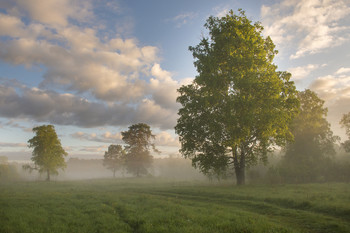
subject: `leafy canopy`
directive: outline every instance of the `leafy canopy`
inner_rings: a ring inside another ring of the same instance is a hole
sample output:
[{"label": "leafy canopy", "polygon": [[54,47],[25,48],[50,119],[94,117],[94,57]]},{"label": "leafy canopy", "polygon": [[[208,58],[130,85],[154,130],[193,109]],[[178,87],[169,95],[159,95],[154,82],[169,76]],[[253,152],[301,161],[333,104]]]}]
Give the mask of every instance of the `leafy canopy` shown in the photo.
[{"label": "leafy canopy", "polygon": [[128,172],[133,174],[139,176],[147,174],[147,169],[151,164],[153,160],[153,156],[150,153],[150,147],[156,152],[160,152],[154,147],[156,146],[152,142],[155,138],[150,128],[147,124],[141,123],[131,125],[127,131],[122,132],[122,139],[127,145],[125,146],[126,154],[126,167]]},{"label": "leafy canopy", "polygon": [[122,147],[121,145],[110,145],[104,155],[103,165],[108,169],[113,171],[113,175],[115,178],[115,172],[119,169],[123,167],[125,162],[125,156],[126,152],[125,151]]},{"label": "leafy canopy", "polygon": [[32,156],[31,160],[33,161],[36,167],[35,168],[39,170],[40,173],[47,172],[48,176],[47,179],[50,180],[50,174],[58,174],[57,169],[66,167],[66,164],[64,158],[67,154],[67,153],[62,147],[60,140],[59,140],[53,125],[45,125],[33,128],[33,132],[36,133],[34,137],[28,141],[29,145],[28,146],[33,149]]},{"label": "leafy canopy", "polygon": [[176,132],[180,136],[181,148],[180,152],[187,158],[191,158],[194,166],[199,168],[204,173],[222,175],[230,164],[234,164],[236,172],[238,168],[244,172],[245,167],[256,163],[258,158],[265,160],[271,145],[282,145],[286,141],[293,138],[288,126],[297,111],[298,102],[294,83],[290,81],[291,74],[284,72],[276,72],[277,67],[273,63],[273,58],[277,52],[270,37],[264,38],[262,34],[263,27],[258,23],[253,23],[245,16],[244,11],[240,10],[238,15],[234,15],[232,11],[223,18],[210,17],[205,25],[209,32],[209,37],[203,38],[197,46],[189,48],[193,55],[198,73],[192,84],[183,86],[178,91],[180,95],[177,100],[182,106],[178,113],[179,117],[175,128]]}]

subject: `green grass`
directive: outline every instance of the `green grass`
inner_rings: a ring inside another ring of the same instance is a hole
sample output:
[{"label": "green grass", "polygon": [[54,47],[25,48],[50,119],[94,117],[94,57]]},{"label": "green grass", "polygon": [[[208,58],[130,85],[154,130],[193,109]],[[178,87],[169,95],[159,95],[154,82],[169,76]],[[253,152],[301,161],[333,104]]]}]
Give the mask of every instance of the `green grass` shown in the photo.
[{"label": "green grass", "polygon": [[192,232],[350,232],[350,184],[343,183],[294,185],[265,186],[249,185],[241,187],[224,184],[212,184],[188,182],[173,182],[156,179],[113,179],[107,180],[74,181],[68,182],[37,182],[0,184],[0,232],[31,232],[35,233],[48,232]]}]

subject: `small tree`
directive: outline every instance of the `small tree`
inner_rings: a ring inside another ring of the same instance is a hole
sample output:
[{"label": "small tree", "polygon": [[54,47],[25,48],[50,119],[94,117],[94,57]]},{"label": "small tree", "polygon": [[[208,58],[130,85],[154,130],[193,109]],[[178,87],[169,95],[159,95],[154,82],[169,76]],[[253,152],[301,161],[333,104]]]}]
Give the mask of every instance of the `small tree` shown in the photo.
[{"label": "small tree", "polygon": [[58,174],[58,169],[62,169],[66,167],[66,164],[64,158],[67,154],[65,150],[62,148],[61,143],[56,133],[53,125],[45,125],[33,128],[33,132],[37,135],[28,141],[29,144],[28,147],[33,148],[32,157],[31,159],[34,163],[34,167],[27,165],[22,166],[25,169],[29,169],[30,171],[34,169],[39,171],[39,173],[47,173],[47,181],[50,181],[51,174]]},{"label": "small tree", "polygon": [[342,144],[342,145],[346,152],[350,152],[350,112],[348,113],[343,115],[342,119],[341,119],[340,123],[343,129],[344,127],[346,131],[346,133],[347,137],[348,135],[348,140],[344,141]]},{"label": "small tree", "polygon": [[267,152],[275,145],[283,145],[286,140],[293,139],[288,126],[297,111],[298,102],[294,83],[290,81],[290,73],[276,71],[277,67],[273,62],[274,56],[277,52],[273,43],[269,37],[263,38],[262,33],[263,27],[258,23],[252,23],[241,10],[239,15],[235,15],[231,12],[222,18],[210,17],[205,25],[209,32],[209,38],[203,38],[197,46],[189,48],[193,55],[198,74],[192,84],[183,86],[178,90],[181,95],[176,99],[182,106],[175,129],[180,138],[182,155],[186,158],[191,158],[194,166],[198,168],[205,174],[216,174],[222,177],[233,164],[238,184],[245,184],[245,168],[255,164],[258,159],[266,161]]},{"label": "small tree", "polygon": [[104,156],[103,165],[113,172],[113,176],[115,179],[115,175],[116,171],[123,167],[125,162],[125,151],[122,147],[121,145],[111,145],[108,147],[108,151],[106,151]]},{"label": "small tree", "polygon": [[144,175],[148,173],[148,169],[152,163],[154,157],[150,153],[150,147],[156,152],[160,152],[154,147],[156,146],[152,142],[155,138],[149,126],[143,123],[138,123],[140,124],[135,124],[129,127],[129,130],[122,132],[122,140],[128,145],[125,147],[126,153],[126,159],[125,164],[128,172],[133,174],[138,177]]}]

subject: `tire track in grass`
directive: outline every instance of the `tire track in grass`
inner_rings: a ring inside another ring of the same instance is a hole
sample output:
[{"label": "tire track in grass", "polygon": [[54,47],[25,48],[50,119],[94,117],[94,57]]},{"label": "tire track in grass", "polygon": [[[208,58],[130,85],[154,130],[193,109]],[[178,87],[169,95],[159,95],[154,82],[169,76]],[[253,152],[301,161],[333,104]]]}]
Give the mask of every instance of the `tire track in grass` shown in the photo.
[{"label": "tire track in grass", "polygon": [[314,213],[332,217],[339,219],[341,219],[346,222],[350,222],[350,209],[342,208],[338,208],[331,206],[318,206],[307,200],[296,201],[292,199],[286,198],[257,198],[252,196],[248,196],[236,195],[231,193],[228,195],[224,195],[217,193],[193,192],[189,192],[189,190],[185,190],[172,192],[167,191],[157,190],[158,193],[164,192],[169,194],[180,195],[196,196],[196,197],[200,196],[203,198],[219,200],[221,201],[226,200],[230,201],[234,200],[245,201],[253,201],[257,202],[268,203],[275,206],[282,207],[286,209],[302,210],[307,211]]},{"label": "tire track in grass", "polygon": [[301,205],[296,205],[292,208],[274,203],[266,201],[263,199],[252,198],[232,195],[230,198],[225,195],[225,197],[219,196],[220,197],[204,196],[205,193],[190,194],[179,192],[157,191],[150,191],[147,193],[157,196],[170,197],[176,200],[185,200],[197,203],[212,203],[226,208],[235,207],[242,210],[263,215],[269,218],[273,222],[281,224],[281,222],[285,223],[290,227],[294,228],[307,229],[308,232],[350,232],[349,222],[343,219],[330,215],[309,210],[309,207]]},{"label": "tire track in grass", "polygon": [[139,233],[143,232],[142,227],[142,226],[145,222],[144,220],[136,218],[137,219],[134,219],[130,218],[128,211],[123,205],[118,205],[114,207],[115,212],[117,213],[121,220],[125,223],[131,228],[131,232],[135,233]]}]

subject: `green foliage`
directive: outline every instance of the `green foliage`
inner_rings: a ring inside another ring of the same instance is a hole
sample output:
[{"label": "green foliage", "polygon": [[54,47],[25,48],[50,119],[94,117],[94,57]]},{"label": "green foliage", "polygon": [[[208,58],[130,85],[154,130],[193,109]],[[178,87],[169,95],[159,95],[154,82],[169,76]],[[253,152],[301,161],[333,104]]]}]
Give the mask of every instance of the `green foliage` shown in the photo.
[{"label": "green foliage", "polygon": [[183,233],[190,232],[295,232],[350,232],[350,204],[348,196],[350,189],[349,184],[326,184],[257,186],[233,187],[229,185],[224,185],[200,183],[190,183],[163,181],[155,179],[111,179],[109,180],[93,180],[77,182],[63,182],[51,183],[41,182],[0,184],[0,231],[9,233],[16,232],[26,233],[31,232],[50,232],[54,233],[77,232],[177,232]]},{"label": "green foliage", "polygon": [[238,184],[243,184],[245,179],[244,172],[246,167],[256,164],[259,159],[266,161],[267,152],[272,149],[272,145],[282,145],[292,137],[288,127],[291,120],[296,113],[298,105],[294,83],[290,81],[290,73],[276,71],[277,67],[273,63],[274,56],[277,52],[273,43],[269,37],[263,38],[262,33],[263,27],[258,23],[253,23],[245,16],[244,11],[240,11],[238,16],[231,12],[223,18],[210,17],[205,25],[209,32],[209,38],[203,38],[197,46],[189,48],[193,55],[198,74],[192,84],[181,87],[178,91],[181,95],[176,99],[182,105],[175,130],[180,137],[181,147],[180,152],[187,158],[191,158],[194,166],[199,168],[204,174],[214,174],[225,177],[227,169],[233,164],[235,169]]},{"label": "green foliage", "polygon": [[347,137],[348,135],[348,140],[344,141],[342,144],[342,145],[346,152],[350,152],[350,112],[348,113],[343,115],[342,119],[341,119],[340,123],[343,129],[344,127],[346,131],[346,133]]},{"label": "green foliage", "polygon": [[295,140],[286,146],[286,153],[282,161],[280,173],[287,182],[306,182],[321,181],[325,179],[324,175],[330,164],[332,162],[331,157],[335,155],[334,144],[339,138],[334,136],[326,117],[327,113],[327,108],[324,107],[324,101],[317,96],[318,95],[310,90],[306,90],[298,94],[300,101],[300,111],[298,116],[294,120],[291,127]]},{"label": "green foliage", "polygon": [[58,169],[62,169],[66,167],[66,164],[64,158],[67,154],[65,150],[62,148],[60,140],[59,140],[53,125],[45,125],[33,128],[33,131],[36,135],[27,142],[29,143],[28,147],[33,148],[32,156],[31,160],[34,162],[35,168],[28,165],[23,166],[24,169],[28,169],[30,170],[35,169],[42,173],[47,173],[47,180],[50,180],[50,174],[58,174]]},{"label": "green foliage", "polygon": [[123,167],[125,163],[125,157],[126,153],[124,149],[123,149],[121,145],[110,145],[107,152],[105,152],[103,163],[104,166],[113,171],[113,177],[115,177],[115,172]]},{"label": "green foliage", "polygon": [[126,153],[125,164],[128,172],[138,176],[144,175],[148,174],[147,168],[148,169],[152,163],[153,157],[150,153],[150,147],[156,152],[160,152],[154,147],[156,146],[152,142],[155,138],[150,128],[147,124],[141,123],[130,126],[128,131],[122,132],[122,139],[127,145],[125,148]]}]

